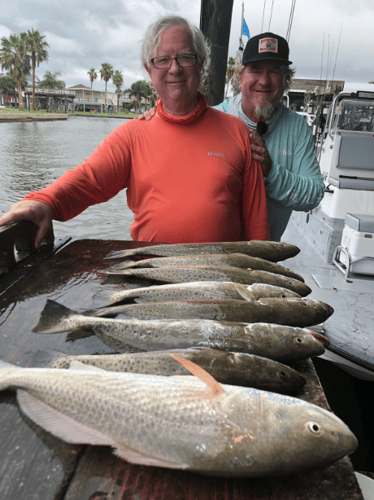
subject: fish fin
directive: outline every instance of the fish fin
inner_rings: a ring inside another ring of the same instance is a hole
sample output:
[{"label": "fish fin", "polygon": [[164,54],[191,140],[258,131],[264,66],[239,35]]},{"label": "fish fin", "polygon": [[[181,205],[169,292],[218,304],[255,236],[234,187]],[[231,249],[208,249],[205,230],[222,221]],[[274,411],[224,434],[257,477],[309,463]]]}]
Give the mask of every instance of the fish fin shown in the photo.
[{"label": "fish fin", "polygon": [[132,255],[137,255],[137,250],[140,251],[137,249],[128,249],[130,250],[126,250],[114,251],[110,252],[105,258],[105,260],[125,259],[126,258]]},{"label": "fish fin", "polygon": [[219,382],[206,371],[202,368],[193,362],[181,357],[174,354],[170,354],[174,359],[180,363],[195,376],[205,383],[213,392],[213,396],[217,396],[224,391],[223,387],[219,384]]},{"label": "fish fin", "polygon": [[72,316],[77,314],[76,312],[54,301],[48,299],[40,317],[39,322],[32,330],[33,332],[38,333],[59,333],[73,330],[72,324],[67,324],[67,320],[69,320]]},{"label": "fish fin", "polygon": [[256,299],[255,296],[249,291],[248,286],[241,284],[235,284],[235,287],[237,291],[244,300],[252,302],[257,300]]},{"label": "fish fin", "polygon": [[131,463],[133,463],[150,466],[163,467],[175,469],[186,469],[190,467],[188,465],[177,462],[168,461],[164,459],[150,456],[141,453],[141,452],[128,448],[121,446],[119,446],[112,451],[117,456]]},{"label": "fish fin", "polygon": [[86,444],[116,446],[112,440],[107,436],[99,431],[92,428],[64,414],[60,411],[54,408],[23,390],[17,390],[17,397],[20,407],[23,413],[38,425],[55,436],[67,442],[75,444]]},{"label": "fish fin", "polygon": [[69,369],[73,370],[82,371],[100,371],[102,372],[106,370],[104,370],[98,367],[92,365],[86,364],[80,361],[76,360],[71,360],[70,363]]}]

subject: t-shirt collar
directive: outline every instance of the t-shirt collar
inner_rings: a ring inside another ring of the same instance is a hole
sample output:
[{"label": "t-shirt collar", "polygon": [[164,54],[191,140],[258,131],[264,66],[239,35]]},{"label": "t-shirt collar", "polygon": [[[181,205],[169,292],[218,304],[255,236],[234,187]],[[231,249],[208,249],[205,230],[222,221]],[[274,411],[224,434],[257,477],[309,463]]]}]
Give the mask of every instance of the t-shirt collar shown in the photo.
[{"label": "t-shirt collar", "polygon": [[187,115],[173,115],[165,110],[163,106],[162,100],[159,98],[157,102],[157,115],[166,122],[186,125],[192,123],[204,113],[207,107],[206,100],[203,94],[199,93],[199,98],[198,103],[194,110]]}]

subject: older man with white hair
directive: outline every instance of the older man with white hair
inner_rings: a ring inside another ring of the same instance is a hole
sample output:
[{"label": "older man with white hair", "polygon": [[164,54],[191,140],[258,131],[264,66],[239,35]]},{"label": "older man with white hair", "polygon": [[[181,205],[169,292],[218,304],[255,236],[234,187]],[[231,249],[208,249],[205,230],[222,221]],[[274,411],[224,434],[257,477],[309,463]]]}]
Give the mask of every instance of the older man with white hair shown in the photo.
[{"label": "older man with white hair", "polygon": [[170,243],[226,241],[268,239],[268,221],[265,190],[261,167],[252,157],[250,141],[246,128],[241,120],[208,107],[204,97],[199,91],[201,76],[209,65],[209,50],[202,33],[183,18],[172,16],[159,19],[149,27],[143,40],[141,62],[151,78],[159,97],[156,116],[150,121],[131,120],[116,128],[84,163],[73,170],[66,171],[63,176],[43,190],[29,194],[0,219],[0,224],[23,219],[30,219],[40,227],[35,241],[37,247],[50,227],[53,219],[64,221],[76,216],[91,205],[109,200],[121,190],[127,189],[127,203],[135,215],[130,234],[134,240],[155,241]]},{"label": "older man with white hair", "polygon": [[249,134],[252,142],[253,157],[261,163],[266,187],[270,234],[270,239],[279,241],[286,227],[293,210],[300,211],[307,211],[317,206],[324,196],[324,185],[319,166],[314,153],[314,143],[311,131],[303,118],[283,105],[281,101],[284,92],[289,88],[294,70],[290,68],[288,41],[276,34],[268,32],[250,38],[244,50],[242,62],[243,66],[239,73],[241,93],[214,107],[224,112],[241,118],[250,130]]}]

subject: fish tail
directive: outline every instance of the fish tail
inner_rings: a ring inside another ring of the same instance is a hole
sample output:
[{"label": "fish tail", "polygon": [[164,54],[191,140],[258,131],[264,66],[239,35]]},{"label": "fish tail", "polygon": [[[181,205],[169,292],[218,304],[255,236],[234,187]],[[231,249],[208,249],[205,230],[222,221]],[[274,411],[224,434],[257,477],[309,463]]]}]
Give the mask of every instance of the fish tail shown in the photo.
[{"label": "fish tail", "polygon": [[5,390],[11,387],[11,383],[9,377],[12,371],[17,370],[19,370],[19,368],[15,366],[4,361],[0,360],[0,391]]},{"label": "fish tail", "polygon": [[42,312],[38,324],[34,327],[32,331],[36,333],[59,333],[73,330],[72,325],[68,320],[73,316],[77,314],[76,312],[54,301],[48,299],[43,311]]},{"label": "fish tail", "polygon": [[97,307],[97,308],[101,307],[105,307],[117,302],[114,298],[114,292],[109,290],[100,290],[94,295],[93,300],[93,305]]}]

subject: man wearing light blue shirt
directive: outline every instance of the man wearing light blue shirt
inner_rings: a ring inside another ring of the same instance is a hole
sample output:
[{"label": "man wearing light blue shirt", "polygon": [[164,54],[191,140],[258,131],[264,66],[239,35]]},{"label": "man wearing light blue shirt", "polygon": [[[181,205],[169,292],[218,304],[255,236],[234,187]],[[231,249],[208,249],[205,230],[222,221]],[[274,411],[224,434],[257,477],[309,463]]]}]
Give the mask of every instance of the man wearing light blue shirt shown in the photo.
[{"label": "man wearing light blue shirt", "polygon": [[302,117],[286,108],[280,101],[291,80],[293,70],[289,68],[289,48],[286,39],[272,33],[264,33],[250,39],[245,48],[243,56],[243,67],[239,73],[241,93],[233,98],[229,98],[214,108],[241,118],[247,125],[252,143],[253,157],[259,161],[262,167],[266,187],[270,234],[270,239],[276,241],[280,240],[293,210],[307,211],[317,206],[324,196],[324,185],[319,166],[314,154],[314,142],[310,128]]}]

